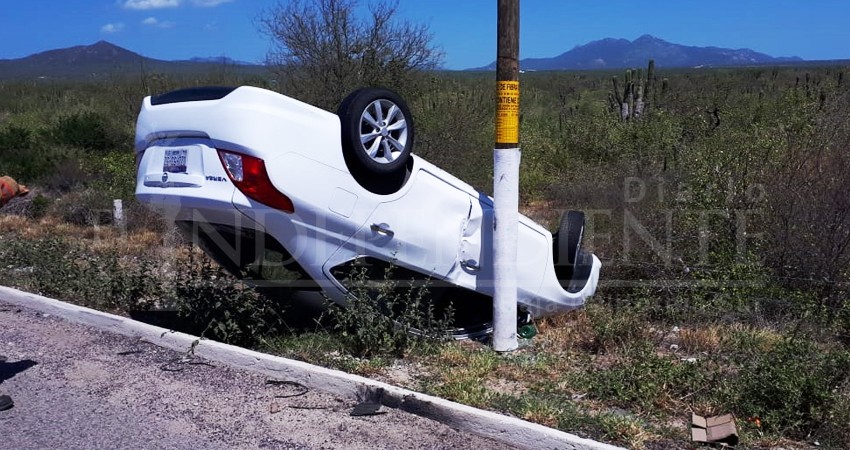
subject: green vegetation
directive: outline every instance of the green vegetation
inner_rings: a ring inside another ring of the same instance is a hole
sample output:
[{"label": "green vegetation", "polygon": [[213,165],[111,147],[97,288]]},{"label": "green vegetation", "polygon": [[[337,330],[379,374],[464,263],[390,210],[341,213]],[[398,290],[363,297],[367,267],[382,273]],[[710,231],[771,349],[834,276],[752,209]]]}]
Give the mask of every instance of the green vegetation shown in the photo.
[{"label": "green vegetation", "polygon": [[340,333],[340,338],[347,349],[357,356],[395,356],[402,357],[409,351],[420,349],[447,339],[446,333],[451,323],[452,311],[437,312],[432,301],[428,296],[428,284],[418,284],[411,280],[397,280],[392,264],[384,270],[383,274],[373,274],[369,267],[354,266],[342,281],[351,295],[345,308],[331,304],[329,311],[334,323],[334,329]]},{"label": "green vegetation", "polygon": [[[819,442],[822,448],[850,448],[850,303],[847,289],[850,273],[850,95],[842,68],[766,68],[667,71],[656,67],[645,73],[632,72],[628,89],[611,79],[623,73],[526,73],[522,79],[522,210],[552,228],[563,209],[587,210],[586,243],[603,261],[602,285],[585,310],[540,321],[540,334],[519,351],[502,357],[473,342],[418,346],[388,320],[369,322],[386,303],[358,306],[306,330],[290,330],[283,306],[250,290],[183,245],[175,231],[133,204],[133,126],[142,96],[193,85],[247,84],[289,90],[272,78],[224,72],[200,76],[155,74],[96,83],[0,82],[0,172],[33,187],[33,193],[6,206],[0,216],[0,277],[4,283],[110,311],[169,308],[181,311],[197,330],[217,339],[257,346],[280,354],[385,379],[476,406],[503,411],[553,427],[638,448],[686,447],[688,414],[736,413],[744,447],[757,448]],[[491,184],[493,86],[491,74],[431,72],[404,86],[417,126],[416,152],[486,192]],[[122,198],[129,212],[126,229],[109,227],[112,198]],[[641,113],[622,116],[622,105],[640,94],[644,103]],[[405,305],[421,297],[415,290],[391,299]],[[372,285],[356,298],[376,299]]]}]

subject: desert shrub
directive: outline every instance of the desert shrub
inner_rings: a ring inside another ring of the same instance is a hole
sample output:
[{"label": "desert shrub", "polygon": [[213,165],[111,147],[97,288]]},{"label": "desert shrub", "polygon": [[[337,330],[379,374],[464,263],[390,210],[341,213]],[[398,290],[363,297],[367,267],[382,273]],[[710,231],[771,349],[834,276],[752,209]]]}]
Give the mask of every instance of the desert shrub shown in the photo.
[{"label": "desert shrub", "polygon": [[94,226],[111,224],[113,219],[113,207],[112,200],[97,190],[92,188],[78,189],[70,192],[54,202],[50,211],[52,215],[54,215],[67,223],[82,226]]},{"label": "desert shrub", "polygon": [[136,201],[125,202],[125,219],[128,232],[147,231],[152,231],[163,235],[173,228],[173,224],[171,224],[164,218],[161,215],[153,213],[148,207]]},{"label": "desert shrub", "polygon": [[45,216],[53,202],[53,199],[36,190],[23,197],[18,197],[2,208],[3,214],[10,215],[15,215],[22,216],[37,220]]},{"label": "desert shrub", "polygon": [[453,317],[452,308],[438,313],[429,297],[428,285],[411,281],[411,285],[398,279],[393,274],[394,267],[390,265],[383,273],[383,277],[376,280],[374,268],[354,266],[343,281],[350,294],[345,306],[330,305],[331,318],[345,345],[355,355],[368,357],[384,355],[403,356],[406,352],[446,338],[446,331],[450,329]]},{"label": "desert shrub", "polygon": [[438,94],[425,96],[411,103],[417,131],[416,142],[414,152],[441,167],[451,167],[453,174],[478,189],[486,192],[492,189],[492,133],[488,127],[492,122],[492,118],[488,112],[492,99],[491,91],[483,89],[477,82],[450,81],[434,78],[430,87]]},{"label": "desert shrub", "polygon": [[[601,162],[613,162],[619,158],[610,141],[610,134],[613,128],[620,127],[619,122],[612,118],[601,109],[583,107],[581,112],[577,107],[566,112],[562,112],[558,119],[559,153],[554,154],[553,163],[564,169],[573,168],[578,164],[585,163],[597,164]],[[551,117],[553,124],[555,119]]]},{"label": "desert shrub", "polygon": [[[113,137],[105,135],[106,126],[100,117],[95,115],[76,115],[61,119],[54,130],[32,130],[15,125],[11,125],[4,130],[0,130],[0,172],[14,177],[28,184],[37,183],[53,191],[67,192],[88,184],[91,180],[113,175],[116,164],[121,158],[116,154],[127,154],[130,162],[123,165],[133,168],[132,153],[128,148],[104,155],[102,154],[119,146]],[[117,178],[112,176],[106,186],[113,186]]]},{"label": "desert shrub", "polygon": [[259,19],[261,30],[270,37],[273,47],[267,59],[281,80],[283,89],[299,99],[329,110],[335,110],[340,101],[350,92],[357,88],[370,85],[391,87],[409,98],[419,72],[435,68],[440,62],[441,54],[431,43],[431,34],[427,26],[401,19],[397,13],[397,2],[376,2],[368,5],[369,14],[363,17],[355,11],[359,9],[358,0],[298,0],[266,10]]},{"label": "desert shrub", "polygon": [[25,184],[29,184],[46,179],[57,167],[61,167],[65,161],[75,155],[75,151],[64,146],[54,146],[45,144],[36,130],[18,125],[11,124],[4,129],[0,129],[0,173],[11,176]]},{"label": "desert shrub", "polygon": [[88,158],[81,154],[78,150],[66,148],[63,159],[58,159],[39,177],[38,181],[42,186],[51,191],[62,194],[80,190],[85,188],[94,177],[91,173],[92,169],[85,162]]},{"label": "desert shrub", "polygon": [[610,400],[622,405],[636,406],[645,411],[653,411],[670,407],[672,403],[688,397],[699,391],[708,383],[712,383],[706,363],[701,361],[689,362],[683,361],[663,355],[659,355],[653,345],[633,344],[618,355],[614,363],[610,366],[585,377],[581,382],[595,398]]},{"label": "desert shrub", "polygon": [[39,219],[45,216],[52,202],[50,198],[45,196],[41,194],[37,194],[33,197],[29,206],[28,213],[29,217],[35,219]]},{"label": "desert shrub", "polygon": [[99,153],[113,149],[118,143],[113,131],[109,127],[105,118],[96,112],[77,112],[60,118],[56,124],[48,131],[51,141],[56,144],[76,147]]},{"label": "desert shrub", "polygon": [[126,202],[134,199],[136,179],[135,154],[129,149],[121,149],[108,152],[102,155],[89,155],[85,163],[89,167],[89,171],[92,181],[87,184],[108,199],[122,199]]},{"label": "desert shrub", "polygon": [[731,405],[741,417],[758,416],[765,430],[791,435],[802,438],[831,421],[848,401],[846,387],[850,379],[850,352],[841,348],[824,348],[804,339],[793,338],[781,341],[773,348],[764,353],[751,354],[741,365]]},{"label": "desert shrub", "polygon": [[93,251],[62,237],[52,237],[30,240],[6,236],[0,242],[0,259],[4,263],[2,271],[4,281],[49,297],[53,297],[104,310],[125,311],[136,307],[145,300],[156,297],[161,293],[150,264],[143,261],[127,259],[114,250]]},{"label": "desert shrub", "polygon": [[16,125],[11,125],[0,131],[0,149],[8,150],[12,150],[16,149],[21,150],[31,148],[34,140],[32,130]]},{"label": "desert shrub", "polygon": [[839,449],[843,449],[850,448],[850,433],[847,432],[847,424],[850,423],[850,381],[845,381],[843,385],[838,388],[835,395],[838,400],[831,408],[826,418],[818,424],[818,428],[812,431],[812,438],[828,445],[832,448]]},{"label": "desert shrub", "polygon": [[845,281],[850,267],[850,235],[846,232],[850,226],[850,196],[846,188],[850,180],[850,128],[845,119],[850,110],[847,105],[850,96],[845,93],[831,100],[819,114],[813,126],[811,135],[797,140],[780,162],[776,175],[767,189],[770,211],[774,219],[770,225],[771,251],[769,255],[772,263],[784,276],[820,279],[836,282]]},{"label": "desert shrub", "polygon": [[198,330],[201,336],[237,345],[251,346],[259,342],[263,337],[274,334],[283,329],[284,325],[280,303],[271,298],[261,295],[232,276],[205,256],[200,256],[194,251],[190,250],[190,259],[179,266],[180,268],[174,275],[174,306],[180,316],[186,320],[187,329]]}]

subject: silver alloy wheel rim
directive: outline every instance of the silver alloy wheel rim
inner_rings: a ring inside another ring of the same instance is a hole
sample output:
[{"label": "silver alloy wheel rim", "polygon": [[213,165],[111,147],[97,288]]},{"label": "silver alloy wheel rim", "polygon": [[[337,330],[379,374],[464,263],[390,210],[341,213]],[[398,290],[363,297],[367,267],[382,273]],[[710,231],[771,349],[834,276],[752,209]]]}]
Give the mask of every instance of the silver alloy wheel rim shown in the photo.
[{"label": "silver alloy wheel rim", "polygon": [[408,137],[408,128],[405,116],[397,104],[385,99],[378,99],[369,104],[361,115],[360,122],[360,136],[361,148],[371,160],[381,164],[389,164],[396,160],[404,151],[407,145]]}]

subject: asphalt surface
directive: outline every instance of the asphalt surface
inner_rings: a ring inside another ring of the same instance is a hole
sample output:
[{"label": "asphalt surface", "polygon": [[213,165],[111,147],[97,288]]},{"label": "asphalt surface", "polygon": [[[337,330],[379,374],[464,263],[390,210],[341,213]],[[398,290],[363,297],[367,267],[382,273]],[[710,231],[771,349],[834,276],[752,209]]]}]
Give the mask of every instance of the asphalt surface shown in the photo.
[{"label": "asphalt surface", "polygon": [[269,384],[266,376],[214,364],[138,340],[97,330],[3,302],[0,297],[0,356],[0,393],[12,396],[14,408],[0,412],[0,449],[365,449],[509,449],[506,445],[471,434],[459,432],[440,423],[384,406],[380,415],[351,417],[354,402],[323,393],[309,391],[287,384]]}]

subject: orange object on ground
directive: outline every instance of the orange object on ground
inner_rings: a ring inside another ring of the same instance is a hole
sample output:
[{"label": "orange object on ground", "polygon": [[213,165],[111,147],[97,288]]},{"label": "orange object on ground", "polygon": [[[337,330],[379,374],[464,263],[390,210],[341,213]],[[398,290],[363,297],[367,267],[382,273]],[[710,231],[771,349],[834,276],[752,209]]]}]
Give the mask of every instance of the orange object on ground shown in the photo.
[{"label": "orange object on ground", "polygon": [[8,176],[2,176],[0,179],[0,207],[1,207],[8,203],[13,197],[25,195],[30,191],[23,185],[19,185],[15,180]]}]

